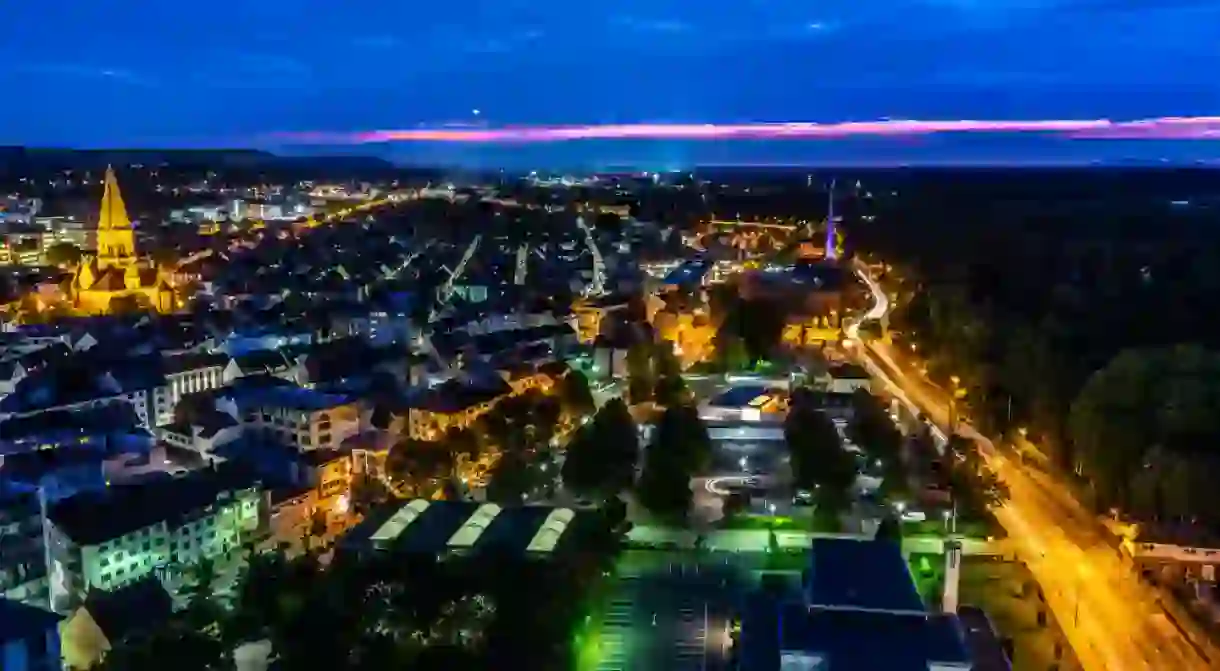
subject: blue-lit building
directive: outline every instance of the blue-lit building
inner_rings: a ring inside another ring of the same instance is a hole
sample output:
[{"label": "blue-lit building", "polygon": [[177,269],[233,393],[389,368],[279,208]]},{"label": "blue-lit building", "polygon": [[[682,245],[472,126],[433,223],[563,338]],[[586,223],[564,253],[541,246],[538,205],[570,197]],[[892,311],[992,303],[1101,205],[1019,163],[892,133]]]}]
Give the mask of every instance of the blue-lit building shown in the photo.
[{"label": "blue-lit building", "polygon": [[803,577],[800,593],[782,594],[759,592],[749,598],[743,613],[738,652],[742,671],[967,671],[975,668],[962,625],[955,616],[929,612],[923,604],[897,543],[848,539],[816,539],[810,565]]},{"label": "blue-lit building", "polygon": [[674,287],[686,289],[701,286],[713,264],[711,260],[704,258],[698,258],[686,262],[674,269],[663,279],[662,284],[668,287]]}]

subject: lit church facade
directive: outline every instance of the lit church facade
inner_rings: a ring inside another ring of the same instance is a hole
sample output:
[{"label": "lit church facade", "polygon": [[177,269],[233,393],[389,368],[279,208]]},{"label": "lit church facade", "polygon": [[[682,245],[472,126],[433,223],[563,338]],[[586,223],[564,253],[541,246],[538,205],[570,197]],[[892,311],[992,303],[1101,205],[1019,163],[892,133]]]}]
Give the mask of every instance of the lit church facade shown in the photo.
[{"label": "lit church facade", "polygon": [[61,286],[64,297],[76,312],[86,314],[106,314],[116,311],[116,300],[127,302],[133,301],[141,308],[165,313],[174,311],[175,297],[172,287],[163,273],[149,261],[138,256],[134,228],[127,214],[114,171],[109,167],[105,174],[103,193],[97,228],[97,249],[95,255],[86,254],[70,278]]}]

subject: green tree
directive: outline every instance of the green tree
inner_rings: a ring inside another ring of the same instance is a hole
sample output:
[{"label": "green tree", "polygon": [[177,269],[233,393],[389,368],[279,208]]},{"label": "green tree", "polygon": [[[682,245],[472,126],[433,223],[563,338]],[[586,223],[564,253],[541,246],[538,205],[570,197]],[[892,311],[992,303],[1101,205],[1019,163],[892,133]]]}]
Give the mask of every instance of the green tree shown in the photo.
[{"label": "green tree", "polygon": [[906,490],[907,473],[902,454],[903,436],[879,399],[864,389],[858,389],[852,396],[852,412],[847,431],[849,437],[864,453],[870,461],[880,462],[884,490],[892,494],[897,494]]},{"label": "green tree", "polygon": [[815,503],[825,511],[839,513],[851,505],[852,490],[857,474],[857,464],[854,456],[843,448],[838,431],[832,420],[805,397],[797,394],[785,422],[785,438],[789,451],[794,483],[798,488],[815,491]]},{"label": "green tree", "polygon": [[743,370],[749,367],[750,363],[749,354],[741,338],[723,325],[715,335],[713,341],[715,368],[720,372],[729,373]]},{"label": "green tree", "polygon": [[[1179,455],[1205,470],[1209,460],[1197,456],[1201,446],[1213,444],[1220,439],[1220,416],[1215,409],[1220,406],[1220,354],[1195,346],[1126,350],[1086,382],[1070,411],[1069,426],[1078,470],[1091,481],[1102,505],[1126,508],[1134,502],[1132,489],[1141,468],[1158,465],[1167,473],[1185,474],[1188,469],[1172,467]],[[1186,492],[1199,485],[1188,477],[1173,486]],[[1208,501],[1209,488],[1202,488],[1192,494]],[[1162,455],[1154,464],[1147,458],[1154,453]]]},{"label": "green tree", "polygon": [[399,489],[406,488],[416,496],[429,498],[442,486],[444,481],[451,473],[451,454],[443,443],[406,439],[394,444],[386,456],[384,468],[386,477]]},{"label": "green tree", "polygon": [[80,263],[82,257],[82,253],[81,249],[72,243],[64,242],[59,242],[48,247],[45,253],[45,259],[48,264],[63,267],[68,267],[75,266]]},{"label": "green tree", "polygon": [[655,443],[648,451],[644,467],[637,485],[637,496],[641,505],[661,519],[676,523],[684,523],[693,501],[693,492],[690,485],[690,474],[670,456],[664,455],[664,449],[655,449]]},{"label": "green tree", "polygon": [[537,471],[524,454],[517,451],[505,451],[491,470],[487,491],[488,500],[504,505],[521,504],[541,481]]},{"label": "green tree", "polygon": [[628,397],[632,403],[640,403],[652,400],[656,382],[653,370],[653,355],[654,349],[651,343],[642,343],[631,346],[628,350],[626,357],[626,363],[628,378]]},{"label": "green tree", "polygon": [[657,423],[649,450],[649,455],[655,450],[671,457],[673,461],[690,476],[706,469],[710,463],[712,455],[712,443],[705,424],[694,405],[677,405],[667,407],[661,415]]},{"label": "green tree", "polygon": [[693,501],[693,494],[690,484],[692,475],[706,468],[711,458],[711,442],[704,424],[695,408],[690,406],[670,406],[664,411],[657,423],[652,440],[645,455],[644,466],[636,489],[640,503],[652,513],[662,518],[674,521],[684,521]]},{"label": "green tree", "polygon": [[589,415],[595,411],[595,400],[591,392],[588,379],[581,371],[570,370],[560,380],[558,393],[564,407],[571,416],[578,417]]},{"label": "green tree", "polygon": [[654,397],[657,403],[664,406],[676,405],[687,401],[689,397],[687,386],[682,376],[681,366],[668,343],[659,343],[654,354],[655,374]]},{"label": "green tree", "polygon": [[1008,488],[998,476],[983,460],[974,441],[966,437],[956,434],[951,436],[946,446],[945,455],[950,461],[947,471],[949,491],[957,507],[966,511],[980,513],[985,510],[1002,504],[1010,498]]},{"label": "green tree", "polygon": [[634,482],[636,466],[639,460],[639,438],[638,429],[627,407],[621,399],[615,398],[607,402],[590,424],[582,428],[569,444],[562,474],[566,486],[582,494],[609,496],[629,488]]}]

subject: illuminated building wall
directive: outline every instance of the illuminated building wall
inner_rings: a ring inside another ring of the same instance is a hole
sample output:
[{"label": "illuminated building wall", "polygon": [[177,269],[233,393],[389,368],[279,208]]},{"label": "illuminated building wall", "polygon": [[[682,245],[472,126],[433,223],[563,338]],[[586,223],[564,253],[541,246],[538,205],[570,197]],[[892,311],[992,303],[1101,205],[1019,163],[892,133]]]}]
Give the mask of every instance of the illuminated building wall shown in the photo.
[{"label": "illuminated building wall", "polygon": [[441,440],[449,430],[468,428],[481,416],[491,410],[500,400],[521,394],[532,389],[547,391],[552,388],[554,381],[549,375],[540,373],[507,379],[511,392],[458,407],[436,405],[409,409],[407,419],[408,436],[413,439],[429,441]]},{"label": "illuminated building wall", "polygon": [[[166,490],[175,486],[201,486],[184,478],[114,487],[96,496],[79,496],[57,503],[49,509],[46,535],[51,565],[52,607],[61,613],[78,605],[90,590],[112,591],[150,575],[178,578],[203,559],[219,560],[240,558],[244,542],[254,536],[259,528],[266,495],[257,485],[239,489],[219,489],[212,497],[180,496]],[[133,518],[132,524],[124,524],[123,515]],[[88,526],[92,515],[96,515],[96,526]]]}]

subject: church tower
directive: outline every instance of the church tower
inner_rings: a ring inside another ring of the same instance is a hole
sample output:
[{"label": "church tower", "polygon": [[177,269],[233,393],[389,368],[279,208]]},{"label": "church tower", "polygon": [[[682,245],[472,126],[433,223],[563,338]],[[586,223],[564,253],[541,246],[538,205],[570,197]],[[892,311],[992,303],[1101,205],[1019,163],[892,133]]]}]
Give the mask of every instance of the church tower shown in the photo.
[{"label": "church tower", "polygon": [[98,263],[101,268],[130,265],[136,261],[135,235],[133,227],[126,210],[114,171],[108,165],[104,180],[104,189],[99,214],[97,233]]}]

